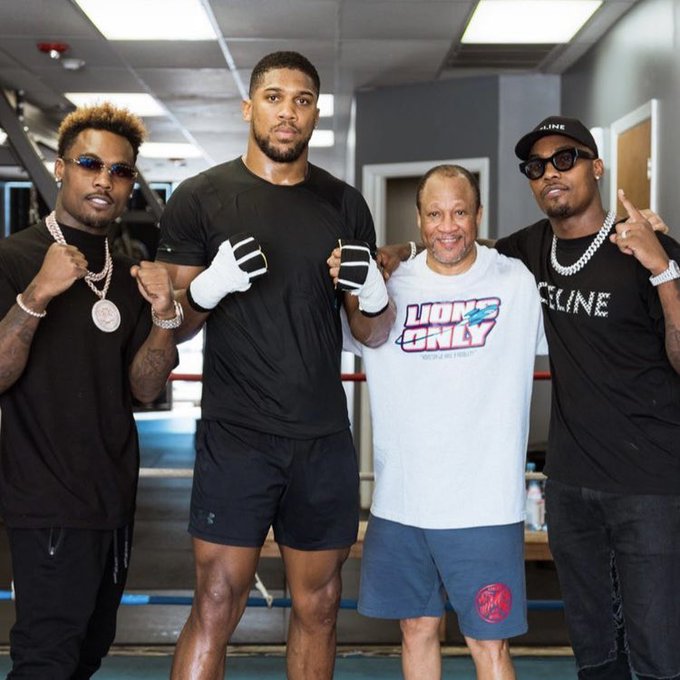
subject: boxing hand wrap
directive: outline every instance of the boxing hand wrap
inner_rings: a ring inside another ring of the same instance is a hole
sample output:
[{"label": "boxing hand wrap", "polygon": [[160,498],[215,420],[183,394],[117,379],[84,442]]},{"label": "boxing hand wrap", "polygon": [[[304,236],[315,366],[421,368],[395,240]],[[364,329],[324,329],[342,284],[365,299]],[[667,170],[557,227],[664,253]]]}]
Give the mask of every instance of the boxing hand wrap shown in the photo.
[{"label": "boxing hand wrap", "polygon": [[227,295],[234,292],[242,292],[249,289],[253,280],[267,273],[267,263],[266,258],[255,238],[244,233],[240,233],[223,242],[211,264],[192,281],[189,287],[187,299],[198,311],[210,311]]},{"label": "boxing hand wrap", "polygon": [[368,316],[376,316],[383,312],[388,304],[389,300],[384,280],[370,251],[369,245],[361,241],[340,239],[339,246],[341,251],[340,264],[338,276],[338,287],[358,297],[360,311]]}]

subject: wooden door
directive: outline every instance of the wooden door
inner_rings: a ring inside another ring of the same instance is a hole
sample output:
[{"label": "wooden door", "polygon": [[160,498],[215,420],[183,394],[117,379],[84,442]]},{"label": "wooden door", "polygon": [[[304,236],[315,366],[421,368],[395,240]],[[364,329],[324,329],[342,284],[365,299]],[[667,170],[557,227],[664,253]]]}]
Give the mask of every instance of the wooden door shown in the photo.
[{"label": "wooden door", "polygon": [[[651,118],[648,118],[619,134],[617,142],[617,188],[622,188],[630,201],[640,209],[649,208],[651,204],[651,153],[652,145],[651,141],[652,131]],[[617,202],[617,216],[622,217],[627,216],[619,200]]]}]

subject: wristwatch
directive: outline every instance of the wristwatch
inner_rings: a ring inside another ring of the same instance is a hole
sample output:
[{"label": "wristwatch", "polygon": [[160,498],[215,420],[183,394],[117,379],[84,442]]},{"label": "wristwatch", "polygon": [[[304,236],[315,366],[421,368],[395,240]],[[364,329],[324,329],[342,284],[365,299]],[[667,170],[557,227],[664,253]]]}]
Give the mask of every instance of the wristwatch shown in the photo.
[{"label": "wristwatch", "polygon": [[668,268],[656,276],[651,276],[649,280],[653,286],[657,286],[663,283],[680,278],[680,266],[673,260],[669,260]]},{"label": "wristwatch", "polygon": [[152,306],[151,312],[153,324],[161,328],[170,330],[178,328],[183,322],[184,318],[182,306],[174,299],[174,303],[175,317],[168,319],[160,319],[155,313]]}]

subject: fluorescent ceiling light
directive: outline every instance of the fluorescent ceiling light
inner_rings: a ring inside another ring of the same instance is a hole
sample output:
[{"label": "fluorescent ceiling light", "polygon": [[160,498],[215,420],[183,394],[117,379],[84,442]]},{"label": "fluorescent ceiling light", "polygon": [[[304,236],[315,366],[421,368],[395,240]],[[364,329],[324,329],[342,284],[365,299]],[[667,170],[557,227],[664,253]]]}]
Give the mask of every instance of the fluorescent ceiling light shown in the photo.
[{"label": "fluorescent ceiling light", "polygon": [[190,143],[154,143],[150,142],[141,144],[139,153],[139,157],[152,158],[177,159],[193,158],[202,157],[203,155],[202,151]]},{"label": "fluorescent ceiling light", "polygon": [[330,147],[334,146],[334,131],[330,130],[321,130],[315,129],[309,143],[309,147]]},{"label": "fluorescent ceiling light", "polygon": [[150,95],[145,93],[65,93],[64,96],[77,106],[89,106],[105,102],[109,102],[115,106],[129,109],[131,112],[143,117],[164,116],[167,112],[160,102]]},{"label": "fluorescent ceiling light", "polygon": [[7,135],[5,131],[1,128],[0,129],[0,146],[4,145],[6,140],[7,140]]},{"label": "fluorescent ceiling light", "polygon": [[568,42],[581,28],[602,4],[602,0],[480,0],[460,42],[468,44],[556,44]]},{"label": "fluorescent ceiling light", "polygon": [[105,37],[110,40],[216,40],[215,31],[199,0],[117,0],[110,2],[99,0],[75,0],[92,22]]},{"label": "fluorescent ceiling light", "polygon": [[330,94],[319,94],[317,105],[320,112],[320,117],[329,117],[333,116],[334,110],[334,95]]}]

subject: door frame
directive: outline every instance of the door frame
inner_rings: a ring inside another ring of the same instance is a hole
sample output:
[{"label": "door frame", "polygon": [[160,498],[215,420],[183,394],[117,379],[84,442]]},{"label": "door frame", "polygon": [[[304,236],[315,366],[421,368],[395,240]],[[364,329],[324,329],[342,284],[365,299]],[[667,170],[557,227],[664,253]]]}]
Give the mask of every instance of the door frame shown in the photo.
[{"label": "door frame", "polygon": [[386,188],[388,179],[410,177],[420,177],[436,165],[447,164],[463,166],[471,172],[479,174],[479,183],[481,203],[484,208],[478,234],[479,238],[488,238],[489,228],[488,218],[490,162],[488,157],[452,159],[380,164],[372,164],[364,165],[362,169],[362,193],[371,211],[375,225],[376,241],[380,246],[385,243],[386,227],[385,223],[386,205]]},{"label": "door frame", "polygon": [[658,212],[658,181],[659,159],[659,128],[658,121],[659,99],[652,99],[633,111],[614,121],[610,127],[610,160],[609,164],[610,180],[609,188],[610,202],[610,210],[617,205],[617,191],[618,137],[626,131],[646,120],[651,118],[651,146],[649,170],[650,176],[650,207],[652,211]]}]

